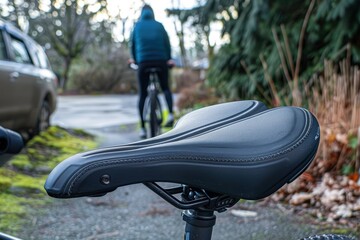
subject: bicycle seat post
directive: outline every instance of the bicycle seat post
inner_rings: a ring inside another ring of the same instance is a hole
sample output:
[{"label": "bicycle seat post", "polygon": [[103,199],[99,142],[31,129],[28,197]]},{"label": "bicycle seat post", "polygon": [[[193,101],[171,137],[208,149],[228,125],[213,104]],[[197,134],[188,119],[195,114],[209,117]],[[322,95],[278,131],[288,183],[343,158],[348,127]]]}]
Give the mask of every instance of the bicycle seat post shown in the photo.
[{"label": "bicycle seat post", "polygon": [[218,208],[216,206],[222,205],[218,203],[218,199],[214,200],[209,200],[212,198],[204,190],[196,189],[183,185],[183,192],[181,195],[182,201],[190,201],[198,199],[205,198],[209,199],[208,203],[200,207],[195,207],[184,210],[182,213],[183,220],[186,222],[184,240],[211,240],[212,231],[216,221],[216,217],[214,214],[215,210],[221,211],[225,211],[227,209],[222,207]]},{"label": "bicycle seat post", "polygon": [[214,211],[189,210],[186,210],[182,212],[183,219],[186,223],[185,229],[184,240],[210,240],[211,238],[213,226],[215,225],[216,220],[216,216],[214,215]]}]

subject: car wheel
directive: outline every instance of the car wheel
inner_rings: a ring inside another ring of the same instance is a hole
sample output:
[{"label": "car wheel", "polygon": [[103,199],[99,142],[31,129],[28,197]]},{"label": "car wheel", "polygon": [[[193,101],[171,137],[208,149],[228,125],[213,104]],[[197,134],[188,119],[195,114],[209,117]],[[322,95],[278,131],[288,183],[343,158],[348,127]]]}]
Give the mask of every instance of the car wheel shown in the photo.
[{"label": "car wheel", "polygon": [[35,130],[35,134],[39,134],[42,131],[46,130],[50,125],[50,116],[51,112],[50,111],[50,107],[47,101],[44,101],[39,112],[37,124]]}]

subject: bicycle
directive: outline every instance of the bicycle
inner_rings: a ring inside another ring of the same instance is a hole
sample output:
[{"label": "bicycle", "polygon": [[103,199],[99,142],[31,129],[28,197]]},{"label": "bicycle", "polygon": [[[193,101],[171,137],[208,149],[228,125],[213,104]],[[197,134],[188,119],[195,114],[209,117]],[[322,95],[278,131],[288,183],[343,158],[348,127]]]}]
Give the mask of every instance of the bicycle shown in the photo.
[{"label": "bicycle", "polygon": [[[161,134],[161,125],[163,120],[161,103],[158,96],[159,92],[159,82],[158,75],[161,70],[162,69],[154,67],[155,68],[150,68],[145,71],[149,74],[149,83],[147,89],[147,96],[145,100],[144,109],[142,114],[145,122],[146,136],[151,138]],[[131,62],[130,66],[133,70],[137,70],[138,66]]]},{"label": "bicycle", "polygon": [[[174,129],[156,138],[116,147],[91,151],[73,156],[58,165],[50,174],[45,184],[45,188],[49,196],[57,198],[73,198],[87,196],[102,196],[122,186],[138,183],[142,183],[173,206],[183,210],[182,219],[186,222],[184,240],[210,240],[216,219],[214,212],[223,212],[237,203],[239,199],[256,200],[269,196],[285,184],[293,181],[309,166],[316,154],[320,138],[320,129],[316,118],[306,109],[294,107],[282,107],[268,110],[260,101],[243,101],[216,105],[191,112],[180,119]],[[314,236],[307,239],[351,239],[336,235],[323,235],[326,236]],[[181,186],[165,189],[157,182],[169,182],[181,184]]]}]

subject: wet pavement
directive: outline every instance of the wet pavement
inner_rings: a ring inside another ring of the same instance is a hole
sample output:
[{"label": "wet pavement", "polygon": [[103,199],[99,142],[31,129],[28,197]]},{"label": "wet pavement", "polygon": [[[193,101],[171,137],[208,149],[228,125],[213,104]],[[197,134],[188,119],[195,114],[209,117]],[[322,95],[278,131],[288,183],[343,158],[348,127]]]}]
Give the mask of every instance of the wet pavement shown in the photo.
[{"label": "wet pavement", "polygon": [[101,96],[59,96],[57,109],[54,113],[51,119],[51,124],[60,126],[66,128],[80,128],[93,134],[99,138],[100,147],[112,146],[139,140],[136,131],[139,120],[137,106],[137,95],[103,95]]},{"label": "wet pavement", "polygon": [[137,104],[137,95],[102,95],[100,96],[59,96],[57,109],[51,119],[52,124],[53,124],[68,128],[96,129],[105,128],[111,126],[117,125],[117,126],[137,123],[138,119]]}]

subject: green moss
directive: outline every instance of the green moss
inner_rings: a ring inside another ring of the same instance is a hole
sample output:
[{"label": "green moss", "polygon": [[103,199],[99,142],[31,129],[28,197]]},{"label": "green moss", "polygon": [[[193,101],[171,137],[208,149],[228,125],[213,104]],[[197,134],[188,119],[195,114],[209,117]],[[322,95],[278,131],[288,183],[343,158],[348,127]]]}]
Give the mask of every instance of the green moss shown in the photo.
[{"label": "green moss", "polygon": [[24,154],[19,154],[21,155],[17,155],[9,164],[17,169],[25,171],[29,171],[29,170],[33,169],[33,165],[30,161],[29,157],[28,156]]},{"label": "green moss", "polygon": [[[97,146],[92,136],[80,130],[72,130],[69,132],[61,128],[55,127],[50,127],[48,131],[41,133],[41,135],[35,137],[27,144],[26,155],[22,154],[15,157],[10,163],[10,165],[19,170],[30,172],[30,170],[33,174],[42,173],[47,169],[51,169],[65,159],[77,153],[93,149]],[[71,135],[70,132],[75,132],[76,136]]]},{"label": "green moss", "polygon": [[19,197],[14,196],[9,194],[4,193],[0,193],[0,206],[2,207],[3,211],[1,211],[1,214],[7,213],[11,213],[20,215],[25,213],[25,210],[22,204],[24,203],[26,199]]},{"label": "green moss", "polygon": [[[17,193],[15,194],[24,193],[41,193],[41,192],[45,193],[45,190],[43,189],[43,185],[45,181],[45,176],[38,177],[34,177],[24,174],[20,172],[9,169],[0,169],[0,188],[1,192],[12,193]],[[2,206],[1,205],[0,208],[0,212],[2,208]]]},{"label": "green moss", "polygon": [[9,179],[13,178],[16,174],[14,171],[9,170],[5,168],[0,168],[0,175],[1,179],[4,179],[9,178]]},{"label": "green moss", "polygon": [[16,174],[10,189],[13,192],[18,194],[21,193],[25,194],[26,193],[41,193],[41,192],[45,193],[43,186],[46,180],[44,176],[40,177],[33,177],[21,174]]},{"label": "green moss", "polygon": [[7,194],[1,193],[0,196],[0,229],[3,231],[10,232],[8,233],[13,232],[19,229],[19,225],[15,223],[21,222],[20,221],[25,214],[26,210],[24,206],[24,203],[26,199],[14,196],[14,195]]},{"label": "green moss", "polygon": [[334,229],[331,231],[335,234],[348,234],[349,233],[349,229]]},{"label": "green moss", "polygon": [[4,177],[2,178],[0,178],[0,192],[3,192],[9,189],[11,185],[11,179]]},{"label": "green moss", "polygon": [[334,228],[329,230],[324,231],[324,233],[327,232],[327,233],[331,232],[332,234],[347,235],[353,235],[357,234],[357,236],[359,236],[358,234],[360,233],[356,233],[356,230],[347,228]]},{"label": "green moss", "polygon": [[55,166],[65,159],[77,153],[95,148],[96,146],[92,136],[80,130],[70,131],[57,127],[50,127],[48,130],[33,138],[27,145],[24,154],[17,155],[4,166],[0,168],[0,229],[2,231],[14,234],[22,226],[22,219],[26,219],[27,209],[34,207],[38,207],[47,203],[50,198],[45,198],[46,194],[43,187],[48,174]]}]

